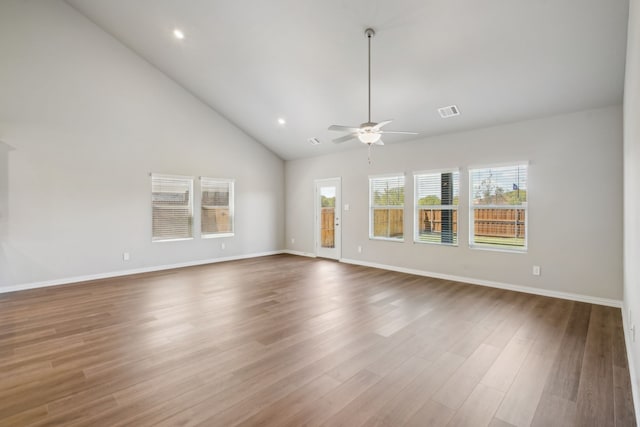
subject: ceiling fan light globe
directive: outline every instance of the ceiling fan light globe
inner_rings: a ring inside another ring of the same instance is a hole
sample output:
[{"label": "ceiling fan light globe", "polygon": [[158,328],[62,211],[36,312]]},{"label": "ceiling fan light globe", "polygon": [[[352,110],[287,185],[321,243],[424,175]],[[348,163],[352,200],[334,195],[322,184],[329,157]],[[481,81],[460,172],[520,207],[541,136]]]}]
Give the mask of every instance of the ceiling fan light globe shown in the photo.
[{"label": "ceiling fan light globe", "polygon": [[359,133],[358,138],[361,142],[369,144],[374,143],[376,143],[381,138],[381,134],[372,132],[363,132]]}]

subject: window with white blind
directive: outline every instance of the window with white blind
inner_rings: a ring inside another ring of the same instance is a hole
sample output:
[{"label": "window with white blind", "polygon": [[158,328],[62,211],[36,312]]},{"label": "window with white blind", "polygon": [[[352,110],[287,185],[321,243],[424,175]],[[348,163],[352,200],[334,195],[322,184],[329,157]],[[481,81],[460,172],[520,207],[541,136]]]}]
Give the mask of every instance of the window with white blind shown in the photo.
[{"label": "window with white blind", "polygon": [[523,252],[527,250],[528,230],[527,224],[528,214],[527,173],[529,168],[525,162],[512,165],[469,169],[470,189],[470,246],[478,248],[489,248]]},{"label": "window with white blind", "polygon": [[414,231],[414,241],[418,243],[427,243],[453,245],[458,245],[458,213],[459,191],[459,170],[442,170],[440,171],[416,172],[414,176],[414,200],[415,208]]},{"label": "window with white blind", "polygon": [[168,175],[152,174],[152,241],[165,241],[187,239],[193,238],[193,177],[187,177]]},{"label": "window with white blind", "polygon": [[403,241],[404,237],[403,233],[404,227],[403,221],[404,213],[404,200],[405,178],[401,173],[400,175],[395,175],[373,176],[369,178],[370,200],[369,237],[372,239],[381,239],[388,240]]},{"label": "window with white blind", "polygon": [[201,236],[205,238],[231,236],[234,232],[234,181],[229,179],[220,179],[201,177]]}]

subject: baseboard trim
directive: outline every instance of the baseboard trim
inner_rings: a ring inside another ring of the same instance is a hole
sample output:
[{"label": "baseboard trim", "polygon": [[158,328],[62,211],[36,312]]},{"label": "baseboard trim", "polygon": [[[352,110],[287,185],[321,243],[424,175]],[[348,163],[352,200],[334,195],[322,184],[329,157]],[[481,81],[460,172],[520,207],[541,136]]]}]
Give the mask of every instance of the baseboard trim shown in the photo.
[{"label": "baseboard trim", "polygon": [[0,294],[25,290],[41,288],[76,283],[118,277],[181,268],[202,265],[267,256],[281,254],[285,252],[281,250],[273,251],[240,255],[218,258],[208,259],[148,267],[110,272],[91,275],[77,276],[47,281],[36,282],[6,287],[0,287]]},{"label": "baseboard trim", "polygon": [[[543,289],[459,276],[426,271],[346,258],[341,258],[340,262],[428,277],[443,279],[533,294],[595,304],[619,308],[623,307],[622,301]],[[64,278],[48,281],[35,282],[0,288],[0,294],[5,293],[68,284],[152,272],[230,261],[282,254],[287,254],[315,258],[316,254],[291,250],[272,251],[193,261],[134,269],[89,275]],[[623,321],[627,317],[623,314]]]},{"label": "baseboard trim", "polygon": [[562,292],[530,287],[510,284],[474,278],[439,273],[407,268],[358,260],[342,258],[339,262],[382,269],[416,275],[454,281],[520,292],[563,299],[619,308],[622,308],[622,301],[618,300],[595,297],[578,294]]},{"label": "baseboard trim", "polygon": [[636,420],[640,420],[640,397],[639,393],[636,373],[635,360],[632,353],[632,343],[630,340],[631,332],[629,327],[628,308],[623,305],[622,310],[622,316],[624,337],[627,357],[627,361],[630,375],[631,387]]},{"label": "baseboard trim", "polygon": [[313,253],[304,252],[291,250],[286,249],[288,250],[283,250],[281,253],[293,255],[300,256],[315,258],[318,257]]}]

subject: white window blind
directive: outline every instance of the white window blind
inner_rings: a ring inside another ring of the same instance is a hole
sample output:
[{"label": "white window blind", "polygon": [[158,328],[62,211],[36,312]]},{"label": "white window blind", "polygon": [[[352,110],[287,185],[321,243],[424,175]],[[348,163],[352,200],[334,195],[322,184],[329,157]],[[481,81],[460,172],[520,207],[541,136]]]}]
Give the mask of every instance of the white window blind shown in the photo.
[{"label": "white window blind", "polygon": [[402,241],[404,237],[403,233],[404,227],[403,221],[404,213],[404,197],[405,179],[404,175],[395,175],[391,176],[380,176],[370,177],[369,181],[370,191],[370,203],[369,236],[373,239],[385,239]]},{"label": "white window blind", "polygon": [[162,241],[193,238],[193,178],[167,175],[152,174],[152,241]]},{"label": "white window blind", "polygon": [[519,251],[526,251],[527,247],[528,229],[527,225],[528,213],[527,175],[528,169],[527,164],[516,164],[507,166],[478,168],[469,170],[470,186],[470,246]]},{"label": "white window blind", "polygon": [[459,170],[444,170],[443,171],[421,172],[414,175],[415,212],[414,233],[414,241],[418,243],[429,243],[453,245],[458,245],[458,213],[459,191]]},{"label": "white window blind", "polygon": [[234,184],[233,180],[225,179],[220,179],[201,177],[201,237],[219,237],[232,235],[234,231],[234,203],[233,196]]}]

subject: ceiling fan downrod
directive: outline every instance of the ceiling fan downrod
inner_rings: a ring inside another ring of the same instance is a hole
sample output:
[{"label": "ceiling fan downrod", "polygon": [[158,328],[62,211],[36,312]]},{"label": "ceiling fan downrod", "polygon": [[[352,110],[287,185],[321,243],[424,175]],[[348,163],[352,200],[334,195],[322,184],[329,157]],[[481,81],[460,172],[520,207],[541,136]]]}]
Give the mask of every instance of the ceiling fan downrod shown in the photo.
[{"label": "ceiling fan downrod", "polygon": [[371,28],[367,28],[365,31],[365,34],[368,40],[368,123],[371,123],[371,38],[375,35],[375,31]]}]

